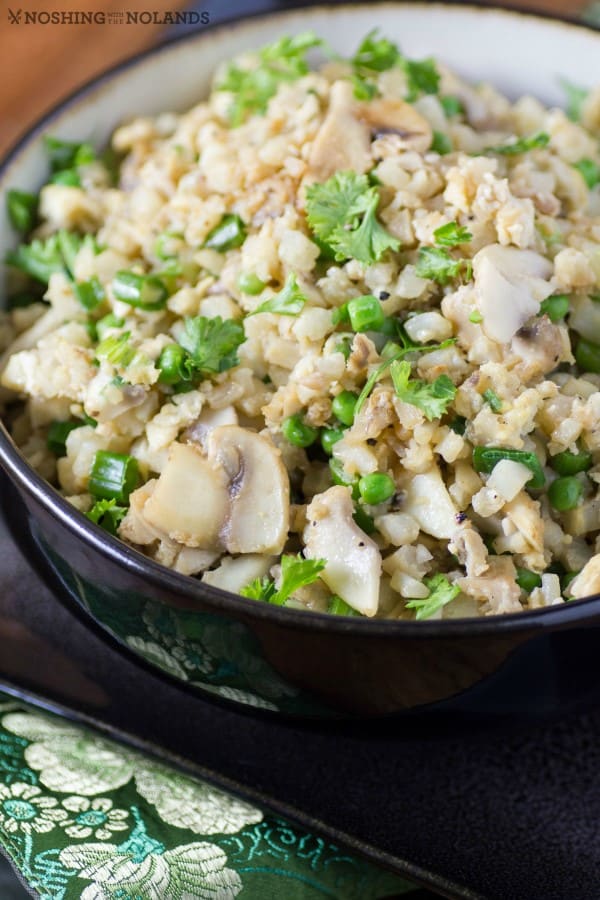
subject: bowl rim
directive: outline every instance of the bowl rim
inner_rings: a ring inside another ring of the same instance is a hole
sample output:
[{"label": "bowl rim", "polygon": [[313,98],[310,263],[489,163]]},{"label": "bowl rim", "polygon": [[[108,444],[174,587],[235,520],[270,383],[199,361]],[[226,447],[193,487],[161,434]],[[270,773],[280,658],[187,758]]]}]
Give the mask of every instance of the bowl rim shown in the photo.
[{"label": "bowl rim", "polygon": [[[249,619],[259,619],[294,630],[332,631],[355,637],[385,639],[422,637],[440,639],[460,637],[480,637],[518,632],[538,632],[573,627],[600,614],[600,594],[549,607],[513,613],[440,620],[401,620],[338,616],[314,611],[280,607],[255,601],[216,587],[163,566],[102,529],[74,507],[28,464],[0,418],[0,463],[14,483],[78,539],[115,563],[144,578],[153,585],[220,610],[229,610]],[[75,106],[90,93],[147,61],[176,50],[179,45],[202,41],[220,32],[242,29],[260,20],[286,19],[305,13],[321,11],[339,15],[358,8],[370,9],[373,4],[358,0],[335,4],[311,0],[301,6],[277,11],[261,11],[208,24],[137,52],[91,78],[54,104],[21,133],[0,160],[0,180],[8,173],[22,152],[41,135],[52,121]],[[430,3],[425,0],[405,0],[400,4],[386,0],[376,0],[376,5],[393,12],[402,7],[420,8],[430,15],[437,9],[445,12],[466,11],[478,16],[500,14],[516,21],[531,20],[596,35],[600,41],[600,26],[537,10],[508,8],[474,0]]]}]

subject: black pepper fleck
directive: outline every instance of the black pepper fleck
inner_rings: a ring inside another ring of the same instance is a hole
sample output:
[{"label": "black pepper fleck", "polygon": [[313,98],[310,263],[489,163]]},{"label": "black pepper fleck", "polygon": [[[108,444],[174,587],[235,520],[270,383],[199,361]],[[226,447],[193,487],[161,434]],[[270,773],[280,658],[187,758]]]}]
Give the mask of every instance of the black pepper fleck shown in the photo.
[{"label": "black pepper fleck", "polygon": [[467,514],[463,512],[458,512],[460,513],[455,514],[455,520],[458,524],[462,524],[467,518]]},{"label": "black pepper fleck", "polygon": [[391,296],[389,292],[383,290],[379,292],[379,298],[382,302],[386,300]]}]

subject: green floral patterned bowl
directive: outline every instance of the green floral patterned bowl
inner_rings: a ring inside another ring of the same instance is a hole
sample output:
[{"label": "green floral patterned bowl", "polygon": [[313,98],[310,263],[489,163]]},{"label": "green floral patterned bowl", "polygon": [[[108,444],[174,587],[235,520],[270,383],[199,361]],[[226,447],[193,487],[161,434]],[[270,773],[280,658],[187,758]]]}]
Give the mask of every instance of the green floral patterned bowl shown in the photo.
[{"label": "green floral patterned bowl", "polygon": [[[503,714],[560,711],[599,696],[600,672],[590,679],[585,663],[595,654],[594,627],[600,623],[600,598],[497,618],[437,622],[371,621],[283,609],[235,596],[164,568],[105,533],[72,508],[28,466],[5,430],[0,430],[0,459],[14,486],[2,489],[3,505],[28,554],[52,574],[59,598],[74,605],[84,617],[142,664],[151,665],[190,690],[274,712],[322,718],[346,716],[392,717],[414,710]],[[317,7],[261,17],[204,31],[147,53],[97,79],[45,117],[11,152],[2,169],[0,188],[35,189],[43,179],[45,165],[41,138],[45,132],[102,145],[118,123],[129,116],[189,107],[207,92],[212,71],[222,59],[310,26],[342,53],[376,25],[416,56],[437,55],[470,79],[488,78],[511,96],[527,91],[550,103],[560,102],[557,74],[566,73],[577,82],[592,83],[597,77],[600,35],[586,28],[504,11],[452,5],[392,3],[373,5]],[[13,241],[7,221],[0,224],[0,255]]]}]

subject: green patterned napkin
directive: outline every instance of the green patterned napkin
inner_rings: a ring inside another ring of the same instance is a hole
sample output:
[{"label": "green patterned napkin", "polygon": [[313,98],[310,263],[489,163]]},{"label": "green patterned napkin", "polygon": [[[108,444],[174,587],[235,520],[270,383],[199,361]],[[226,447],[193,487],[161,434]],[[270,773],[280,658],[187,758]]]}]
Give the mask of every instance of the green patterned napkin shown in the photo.
[{"label": "green patterned napkin", "polygon": [[46,900],[228,900],[309,900],[326,897],[338,900],[370,900],[398,895],[414,889],[405,882],[324,840],[212,786],[59,716],[48,714],[0,692],[0,845],[33,895]]}]

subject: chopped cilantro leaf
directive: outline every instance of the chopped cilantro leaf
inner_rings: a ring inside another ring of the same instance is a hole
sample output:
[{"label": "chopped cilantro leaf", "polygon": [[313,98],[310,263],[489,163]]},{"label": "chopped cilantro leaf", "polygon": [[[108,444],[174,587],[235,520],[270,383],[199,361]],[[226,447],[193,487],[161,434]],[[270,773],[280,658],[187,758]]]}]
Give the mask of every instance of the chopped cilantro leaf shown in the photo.
[{"label": "chopped cilantro leaf", "polygon": [[245,339],[243,324],[233,320],[223,320],[218,316],[211,318],[198,316],[193,318],[186,318],[184,330],[178,342],[188,353],[196,369],[202,372],[220,373],[238,365],[239,361],[235,351]]},{"label": "chopped cilantro leaf", "polygon": [[229,65],[222,81],[216,85],[216,90],[232,92],[233,97],[227,113],[230,123],[234,127],[241,125],[250,115],[265,112],[269,101],[275,94],[281,83],[294,81],[308,72],[306,54],[308,50],[322,43],[311,30],[292,37],[285,36],[259,50],[255,65],[250,68],[242,68],[234,63]]},{"label": "chopped cilantro leaf", "polygon": [[464,108],[460,99],[454,95],[447,95],[439,98],[439,101],[447,117],[450,118],[464,113]]},{"label": "chopped cilantro leaf", "polygon": [[433,235],[437,245],[450,248],[455,247],[461,244],[471,242],[473,235],[464,227],[455,222],[449,222],[434,230]]},{"label": "chopped cilantro leaf", "polygon": [[409,362],[396,360],[390,364],[390,371],[396,394],[400,400],[415,406],[423,412],[428,421],[441,417],[446,411],[456,393],[456,388],[450,378],[444,374],[439,376],[431,383],[410,377],[411,373],[411,366]]},{"label": "chopped cilantro leaf", "polygon": [[6,203],[9,219],[14,229],[21,233],[28,233],[36,223],[38,204],[39,200],[38,195],[14,189],[7,191],[6,199]]},{"label": "chopped cilantro leaf", "polygon": [[261,579],[256,579],[248,585],[240,590],[240,594],[251,599],[261,600],[280,606],[285,605],[286,601],[296,590],[317,580],[321,572],[326,567],[326,559],[306,559],[299,555],[284,555],[281,559],[281,579],[280,587],[276,588],[274,581],[266,576]]},{"label": "chopped cilantro leaf", "polygon": [[466,280],[470,280],[472,268],[471,261],[464,259],[456,259],[452,257],[447,249],[440,247],[430,247],[426,246],[419,249],[417,265],[415,271],[419,277],[433,280],[442,285],[446,284],[452,279],[464,274]]},{"label": "chopped cilantro leaf", "polygon": [[16,250],[7,252],[5,259],[6,263],[23,271],[41,283],[47,284],[52,274],[56,272],[71,274],[75,256],[82,244],[82,239],[76,234],[65,231],[60,231],[43,240],[35,239],[29,244],[20,244]]},{"label": "chopped cilantro leaf", "polygon": [[425,580],[424,583],[430,592],[428,597],[410,600],[406,604],[406,608],[416,610],[416,619],[420,620],[428,618],[450,602],[455,599],[460,592],[460,588],[456,585],[451,584],[444,575],[439,574]]},{"label": "chopped cilantro leaf", "polygon": [[290,273],[282,290],[277,293],[272,297],[262,303],[248,315],[254,315],[265,312],[289,316],[297,316],[302,310],[307,298],[303,294],[297,283],[296,274]]},{"label": "chopped cilantro leaf", "polygon": [[582,87],[571,82],[565,78],[560,78],[559,82],[566,96],[566,112],[568,117],[573,121],[579,121],[581,117],[582,107],[588,95],[589,91]]},{"label": "chopped cilantro leaf", "polygon": [[98,524],[111,534],[116,535],[118,527],[125,516],[127,512],[127,507],[117,505],[116,499],[101,499],[96,501],[92,507],[86,514],[91,521]]},{"label": "chopped cilantro leaf", "polygon": [[546,147],[550,140],[550,136],[546,133],[540,131],[528,137],[524,137],[496,146],[488,147],[485,152],[503,155],[517,155],[522,154],[534,149]]},{"label": "chopped cilantro leaf", "polygon": [[397,250],[400,245],[398,240],[388,233],[375,217],[380,195],[375,186],[370,186],[366,175],[359,175],[351,171],[337,173],[324,183],[309,186],[306,193],[308,223],[318,239],[334,250],[336,260],[341,261],[352,258],[369,266],[380,259],[387,249]]},{"label": "chopped cilantro leaf", "polygon": [[449,137],[443,132],[437,130],[433,130],[432,135],[432,142],[430,148],[431,151],[441,155],[445,155],[453,151],[452,143]]},{"label": "chopped cilantro leaf", "polygon": [[401,57],[400,64],[406,73],[408,92],[406,99],[409,102],[413,102],[418,98],[420,94],[436,94],[439,89],[440,76],[436,67],[435,62],[432,58],[428,58],[421,61],[409,60]]},{"label": "chopped cilantro leaf", "polygon": [[367,101],[372,99],[378,95],[378,89],[376,85],[367,79],[356,74],[351,76],[351,80],[354,88],[353,93],[356,100],[363,101]]},{"label": "chopped cilantro leaf", "polygon": [[400,53],[398,47],[386,38],[378,36],[378,28],[369,32],[365,37],[351,60],[354,70],[359,73],[366,71],[378,73],[392,68],[400,59]]}]

